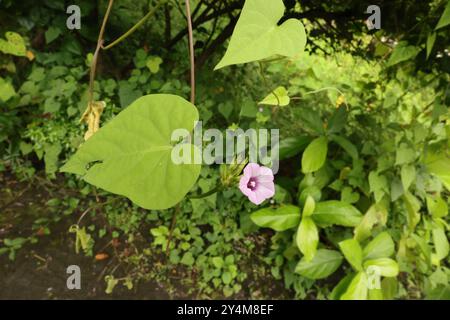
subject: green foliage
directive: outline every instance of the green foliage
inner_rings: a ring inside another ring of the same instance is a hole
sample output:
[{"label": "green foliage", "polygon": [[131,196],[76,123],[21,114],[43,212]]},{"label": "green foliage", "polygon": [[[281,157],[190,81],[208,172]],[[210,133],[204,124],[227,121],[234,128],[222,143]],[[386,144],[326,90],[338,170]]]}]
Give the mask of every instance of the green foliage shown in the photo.
[{"label": "green foliage", "polygon": [[274,0],[269,3],[263,0],[247,0],[244,6],[240,17],[237,23],[225,55],[215,68],[216,70],[230,65],[244,63],[261,60],[276,55],[293,57],[301,53],[304,49],[306,42],[306,34],[303,25],[300,21],[293,19],[286,21],[279,26],[277,24],[283,14],[285,8],[282,0]]},{"label": "green foliage", "polygon": [[[197,179],[200,171],[200,165],[190,164],[175,164],[172,160],[173,147],[171,141],[173,129],[185,129],[189,134],[198,118],[198,112],[193,105],[179,97],[168,95],[148,95],[137,100],[84,143],[75,156],[60,169],[64,172],[68,172],[82,175],[84,180],[92,184],[114,193],[124,195],[142,207],[149,209],[165,209],[171,207],[180,201],[191,188]],[[193,151],[193,145],[187,145],[180,157],[187,156],[183,153]],[[188,161],[194,157],[194,151],[192,156],[188,156]],[[169,120],[167,114],[172,114]]]}]

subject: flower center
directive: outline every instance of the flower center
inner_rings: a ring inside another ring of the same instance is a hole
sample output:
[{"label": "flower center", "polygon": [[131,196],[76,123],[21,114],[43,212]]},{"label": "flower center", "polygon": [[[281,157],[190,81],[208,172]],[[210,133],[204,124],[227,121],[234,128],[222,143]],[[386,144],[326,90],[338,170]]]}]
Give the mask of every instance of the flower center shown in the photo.
[{"label": "flower center", "polygon": [[247,184],[247,186],[250,190],[254,191],[256,189],[257,185],[257,179],[253,177],[252,177]]}]

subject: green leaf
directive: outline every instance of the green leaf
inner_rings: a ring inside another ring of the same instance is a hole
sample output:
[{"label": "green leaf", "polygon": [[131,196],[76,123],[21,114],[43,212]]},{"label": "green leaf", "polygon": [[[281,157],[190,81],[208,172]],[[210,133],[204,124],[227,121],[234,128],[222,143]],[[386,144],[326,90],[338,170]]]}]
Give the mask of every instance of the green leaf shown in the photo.
[{"label": "green leaf", "polygon": [[435,201],[431,196],[427,196],[426,199],[427,207],[429,212],[433,217],[434,218],[439,219],[437,218],[442,218],[448,215],[448,206],[446,202],[440,197],[437,197]]},{"label": "green leaf", "polygon": [[415,46],[410,45],[405,41],[400,41],[394,49],[387,63],[387,67],[389,67],[399,63],[405,61],[415,58],[420,51],[420,48]]},{"label": "green leaf", "polygon": [[339,242],[339,246],[345,258],[356,271],[362,271],[362,266],[363,258],[362,249],[359,243],[354,239],[350,239]]},{"label": "green leaf", "polygon": [[46,43],[48,44],[52,42],[57,38],[58,38],[61,33],[61,30],[58,28],[54,27],[50,27],[45,33],[45,35]]},{"label": "green leaf", "polygon": [[322,120],[318,111],[311,108],[303,108],[301,113],[299,115],[302,124],[303,124],[309,129],[319,134],[323,134],[325,133],[324,126]]},{"label": "green leaf", "polygon": [[431,54],[436,38],[436,34],[437,33],[433,32],[428,35],[426,45],[426,51],[427,51],[426,55],[426,59],[428,59],[430,54]]},{"label": "green leaf", "polygon": [[306,199],[302,214],[303,214],[303,217],[307,217],[311,216],[314,212],[315,208],[315,202],[314,198],[310,195],[308,195]]},{"label": "green leaf", "polygon": [[368,269],[370,267],[376,267],[378,270],[380,275],[386,277],[395,277],[397,276],[399,272],[399,268],[397,263],[395,260],[388,258],[377,258],[379,259],[368,260],[364,262],[364,269]]},{"label": "green leaf", "polygon": [[7,81],[2,78],[0,78],[0,101],[5,102],[16,95],[16,92],[14,88],[11,83]]},{"label": "green leaf", "polygon": [[280,86],[268,95],[261,101],[257,104],[272,105],[279,106],[281,107],[289,105],[290,101],[290,96],[289,98],[288,92],[285,87],[281,86]]},{"label": "green leaf", "polygon": [[332,291],[329,298],[332,300],[340,300],[341,296],[344,294],[351,282],[355,275],[356,274],[350,273],[343,278],[342,278]]},{"label": "green leaf", "polygon": [[429,172],[439,178],[446,188],[450,191],[450,159],[444,152],[440,153],[429,152],[425,161],[425,164]]},{"label": "green leaf", "polygon": [[26,56],[26,48],[24,40],[21,36],[20,34],[13,32],[5,32],[5,36],[6,40],[2,39],[0,39],[0,52],[17,56]]},{"label": "green leaf", "polygon": [[366,275],[364,272],[360,272],[355,275],[355,276],[349,285],[345,293],[341,296],[341,300],[366,300],[368,295],[368,286],[367,288],[368,280]]},{"label": "green leaf", "polygon": [[397,165],[401,165],[413,162],[415,159],[416,155],[414,150],[406,145],[407,144],[403,143],[398,147],[396,154],[396,160],[395,164]]},{"label": "green leaf", "polygon": [[389,188],[387,179],[384,175],[380,175],[375,171],[371,171],[368,178],[369,180],[370,191],[374,194],[376,203],[380,202],[385,194],[389,194]]},{"label": "green leaf", "polygon": [[403,165],[401,169],[401,177],[403,188],[406,192],[407,191],[416,178],[416,171],[414,166],[412,165]]},{"label": "green leaf", "polygon": [[163,61],[160,57],[156,56],[151,56],[147,59],[146,63],[146,67],[147,66],[151,73],[155,74],[159,71],[160,67],[160,66]]},{"label": "green leaf", "polygon": [[320,169],[324,164],[326,160],[328,148],[328,142],[326,137],[322,136],[317,138],[311,142],[305,150],[302,157],[302,173],[309,173],[314,172]]},{"label": "green leaf", "polygon": [[427,242],[421,237],[415,234],[411,234],[412,239],[416,242],[423,254],[427,263],[427,264],[431,264],[431,250]]},{"label": "green leaf", "polygon": [[450,300],[450,285],[440,285],[428,292],[426,298],[428,300]]},{"label": "green leaf", "polygon": [[300,208],[292,205],[285,205],[276,209],[264,208],[252,213],[250,217],[253,222],[257,225],[261,227],[265,227],[270,228],[276,231],[282,231],[297,227],[300,221]]},{"label": "green leaf", "polygon": [[347,111],[345,106],[340,106],[333,114],[328,123],[328,125],[327,132],[331,134],[340,132],[344,127],[346,123],[347,119]]},{"label": "green leaf", "polygon": [[192,266],[194,264],[195,260],[191,252],[186,252],[183,256],[180,262],[180,263],[188,266]]},{"label": "green leaf", "polygon": [[394,254],[395,246],[391,236],[386,232],[382,232],[375,237],[371,242],[364,247],[363,252],[363,256],[364,260],[373,259],[384,258],[389,257]]},{"label": "green leaf", "polygon": [[304,256],[297,265],[295,271],[297,273],[305,277],[312,279],[321,279],[327,277],[336,271],[341,264],[343,259],[342,255],[337,251],[325,249],[318,249],[312,261],[307,261]]},{"label": "green leaf", "polygon": [[282,0],[274,0],[270,1],[262,0],[246,0],[239,19],[234,30],[228,47],[224,57],[215,68],[215,70],[222,68],[229,65],[244,63],[261,60],[276,55],[293,57],[303,52],[306,42],[306,33],[303,25],[298,19],[289,19],[279,26],[278,23],[284,13],[284,5]]},{"label": "green leaf", "polygon": [[292,157],[296,155],[302,151],[311,141],[310,137],[304,136],[298,136],[296,137],[292,137],[284,139],[281,140],[279,146],[279,159],[281,160]]},{"label": "green leaf", "polygon": [[443,13],[436,27],[435,26],[435,30],[437,30],[446,26],[450,24],[450,1],[448,1]]},{"label": "green leaf", "polygon": [[318,230],[315,224],[312,219],[308,217],[304,217],[300,223],[297,233],[296,240],[297,245],[300,250],[303,254],[306,261],[311,261],[314,257],[316,253],[317,247],[319,241]]},{"label": "green leaf", "polygon": [[420,201],[413,195],[411,193],[407,192],[406,192],[403,197],[405,206],[406,207],[407,215],[408,226],[410,230],[414,230],[415,226],[419,223],[421,216],[419,211],[421,207]]},{"label": "green leaf", "polygon": [[176,164],[172,159],[172,153],[178,155],[181,147],[183,151],[180,156],[186,156],[196,150],[189,144],[173,146],[172,134],[175,129],[183,129],[182,135],[188,134],[193,128],[195,123],[198,119],[198,112],[194,105],[180,97],[172,95],[161,94],[159,95],[148,95],[138,99],[103,127],[84,143],[77,152],[63,167],[61,171],[82,175],[83,179],[89,183],[113,193],[126,196],[138,205],[147,209],[165,209],[173,206],[182,200],[198,178],[200,171],[200,165],[194,164]]},{"label": "green leaf", "polygon": [[222,257],[213,257],[212,260],[213,265],[217,268],[219,269],[223,267],[224,261]]},{"label": "green leaf", "polygon": [[436,252],[436,259],[439,261],[445,258],[449,253],[449,243],[446,235],[443,229],[441,228],[434,228],[432,231],[433,240]]},{"label": "green leaf", "polygon": [[378,203],[372,205],[365,214],[359,225],[354,229],[355,239],[360,242],[361,242],[370,237],[372,228],[376,225],[385,225],[387,221],[388,212],[384,205]]},{"label": "green leaf", "polygon": [[398,288],[398,282],[396,278],[389,277],[391,278],[385,278],[381,281],[381,285],[383,297],[386,300],[391,300],[395,298],[397,294]]},{"label": "green leaf", "polygon": [[320,225],[339,225],[343,226],[354,227],[358,225],[361,221],[362,215],[356,208],[351,205],[344,202],[339,201],[335,200],[328,201],[317,203],[314,213],[312,216],[313,220]]},{"label": "green leaf", "polygon": [[358,151],[354,144],[347,139],[341,136],[332,135],[331,138],[331,140],[335,142],[349,154],[355,160],[359,158],[358,153]]}]

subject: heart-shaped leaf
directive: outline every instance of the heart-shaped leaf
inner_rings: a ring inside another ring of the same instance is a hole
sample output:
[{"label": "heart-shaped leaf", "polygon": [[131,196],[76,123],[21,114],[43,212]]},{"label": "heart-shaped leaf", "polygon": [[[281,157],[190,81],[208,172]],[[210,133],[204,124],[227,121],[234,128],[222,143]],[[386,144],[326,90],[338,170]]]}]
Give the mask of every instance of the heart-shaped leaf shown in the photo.
[{"label": "heart-shaped leaf", "polygon": [[289,105],[290,101],[290,96],[289,98],[288,92],[286,88],[282,86],[281,86],[277,88],[263,99],[259,104],[269,105],[273,105],[283,107]]},{"label": "heart-shaped leaf", "polygon": [[[162,94],[144,96],[138,99],[97,132],[81,146],[77,153],[68,161],[61,171],[82,175],[85,181],[110,192],[126,196],[138,205],[147,209],[166,209],[180,202],[196,181],[200,171],[200,165],[194,164],[176,164],[172,159],[173,144],[171,141],[173,130],[182,129],[188,134],[193,128],[195,123],[198,119],[198,112],[194,105],[178,96]],[[191,152],[195,147],[188,145]]]},{"label": "heart-shaped leaf", "polygon": [[26,56],[26,47],[24,41],[24,40],[20,35],[20,34],[13,32],[6,32],[5,35],[6,40],[2,39],[0,39],[0,52],[2,52],[6,54],[9,54],[19,56]]},{"label": "heart-shaped leaf", "polygon": [[304,27],[302,23],[295,19],[289,19],[278,27],[278,22],[282,18],[285,8],[282,0],[246,0],[239,19],[235,28],[227,50],[225,55],[215,68],[215,70],[222,68],[229,65],[244,63],[261,60],[276,55],[291,57],[295,56],[303,51],[306,44],[306,35]]}]

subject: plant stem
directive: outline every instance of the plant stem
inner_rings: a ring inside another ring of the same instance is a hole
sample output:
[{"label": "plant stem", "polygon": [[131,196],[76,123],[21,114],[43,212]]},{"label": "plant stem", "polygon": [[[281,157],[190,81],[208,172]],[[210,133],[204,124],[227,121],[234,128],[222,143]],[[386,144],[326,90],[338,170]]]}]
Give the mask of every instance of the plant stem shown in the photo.
[{"label": "plant stem", "polygon": [[190,57],[191,71],[191,93],[190,102],[195,105],[195,59],[194,52],[193,33],[192,22],[191,18],[190,7],[190,0],[186,0],[185,2],[186,6],[186,13],[188,26],[189,44]]},{"label": "plant stem", "polygon": [[190,199],[199,199],[207,197],[215,193],[219,192],[222,188],[221,186],[216,186],[216,187],[209,191],[203,194],[197,195],[189,196]]},{"label": "plant stem", "polygon": [[[191,94],[190,101],[193,105],[195,102],[195,60],[194,55],[193,36],[192,23],[191,19],[190,4],[190,0],[185,0],[186,8],[186,13],[188,25],[189,35],[189,49],[190,53],[191,75]],[[175,208],[175,211],[172,219],[171,226],[168,237],[166,249],[166,256],[170,255],[169,254],[170,243],[172,239],[173,233],[176,223],[177,215],[180,210],[180,204],[178,203]]]},{"label": "plant stem", "polygon": [[124,34],[115,40],[110,44],[106,46],[102,46],[102,50],[106,50],[110,49],[125,39],[133,33],[149,18],[153,16],[159,8],[160,7],[168,1],[166,0],[160,0],[155,7],[151,10],[140,20]]},{"label": "plant stem", "polygon": [[109,2],[101,27],[98,38],[96,49],[92,60],[90,73],[89,94],[89,102],[88,106],[92,105],[93,99],[94,83],[97,63],[99,51],[102,46],[103,41],[103,37],[106,25],[114,0],[109,0]]}]

